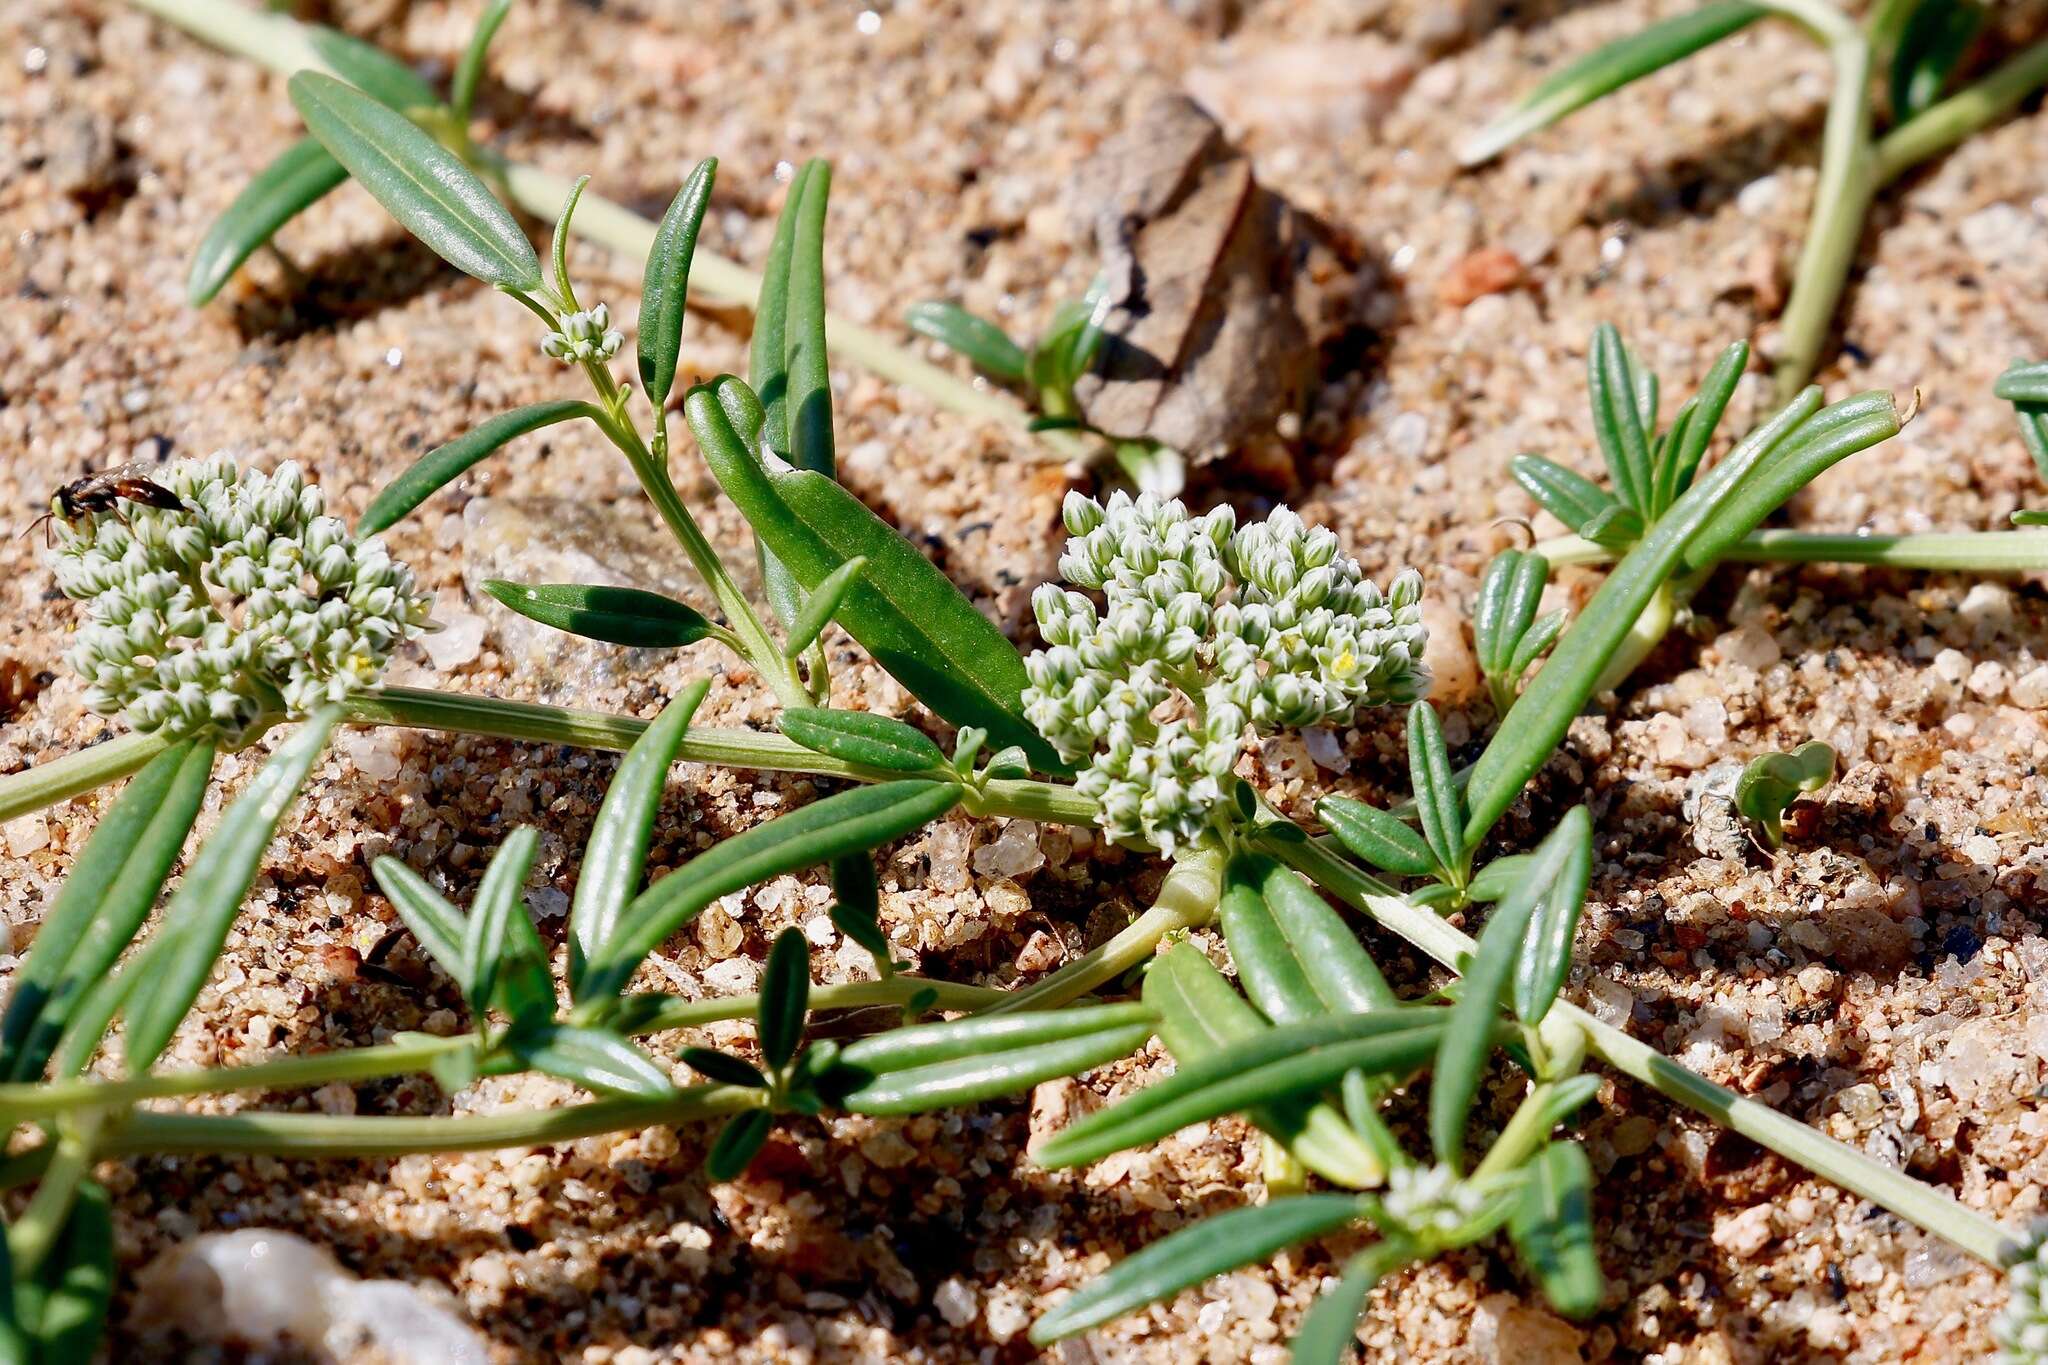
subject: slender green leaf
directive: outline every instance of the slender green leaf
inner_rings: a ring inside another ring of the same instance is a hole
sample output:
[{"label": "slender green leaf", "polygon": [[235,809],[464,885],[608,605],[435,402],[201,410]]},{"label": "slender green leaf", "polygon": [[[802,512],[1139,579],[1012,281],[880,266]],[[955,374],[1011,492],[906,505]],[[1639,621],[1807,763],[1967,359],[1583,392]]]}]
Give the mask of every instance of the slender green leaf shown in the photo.
[{"label": "slender green leaf", "polygon": [[699,231],[713,191],[717,167],[715,157],[701,161],[678,192],[661,221],[647,259],[642,292],[637,344],[639,373],[650,404],[660,412],[673,388],[681,345],[681,331],[686,312],[689,275]]},{"label": "slender green leaf", "polygon": [[597,1029],[550,1023],[527,1031],[515,1031],[504,1045],[529,1067],[597,1092],[659,1101],[674,1096],[674,1088],[665,1070],[637,1046],[613,1033]]},{"label": "slender green leaf", "polygon": [[1774,849],[1783,842],[1782,816],[1799,795],[1818,791],[1832,779],[1836,768],[1836,753],[1827,743],[1815,739],[1788,753],[1766,753],[1753,758],[1744,768],[1735,787],[1734,804],[1741,814],[1761,826]]},{"label": "slender green leaf", "polygon": [[577,1000],[610,992],[585,990],[588,967],[604,957],[608,945],[620,931],[622,915],[645,873],[647,854],[669,771],[693,717],[709,689],[709,680],[698,680],[677,694],[625,755],[601,805],[586,846],[569,918],[572,987]]},{"label": "slender green leaf", "polygon": [[1923,0],[1914,9],[1903,30],[1888,76],[1893,124],[1906,122],[1938,102],[1950,79],[1970,49],[1987,17],[1982,6],[1957,0]]},{"label": "slender green leaf", "polygon": [[592,177],[586,174],[578,178],[573,184],[558,215],[551,239],[550,252],[556,292],[560,300],[573,310],[578,306],[568,268],[567,255],[571,226],[576,208],[584,191]]},{"label": "slender green leaf", "polygon": [[433,108],[441,104],[436,90],[404,62],[369,43],[328,26],[314,24],[304,28],[313,48],[331,69],[349,83],[384,106],[401,113]]},{"label": "slender green leaf", "polygon": [[1531,1163],[1508,1223],[1509,1234],[1525,1266],[1538,1281],[1551,1305],[1567,1317],[1584,1318],[1598,1310],[1605,1290],[1591,1222],[1591,1166],[1582,1148],[1575,1142],[1550,1143]]},{"label": "slender green leaf", "polygon": [[1713,514],[1685,549],[1684,564],[1695,571],[1710,565],[1816,477],[1842,459],[1896,436],[1902,428],[1891,394],[1876,390],[1832,404],[1793,432]]},{"label": "slender green leaf", "polygon": [[1437,861],[1427,842],[1403,821],[1385,810],[1343,797],[1329,797],[1319,804],[1316,812],[1336,840],[1350,853],[1375,867],[1400,876],[1428,876],[1438,871]]},{"label": "slender green leaf", "polygon": [[825,627],[837,613],[848,590],[866,566],[865,557],[856,556],[843,563],[823,580],[806,598],[795,620],[789,623],[784,652],[786,657],[797,658],[817,640]]},{"label": "slender green leaf", "polygon": [[250,180],[219,218],[212,223],[193,256],[188,271],[186,290],[188,305],[197,308],[209,302],[247,258],[272,238],[280,227],[345,181],[348,173],[315,138],[305,137],[296,141]]},{"label": "slender green leaf", "polygon": [[1692,538],[1792,427],[1818,407],[1819,389],[1810,388],[1776,417],[1741,442],[1702,479],[1695,483],[1612,570],[1514,706],[1515,724],[1501,727],[1472,769],[1466,788],[1465,848],[1475,849],[1534,773],[1554,753],[1572,721],[1589,698],[1608,663],[1650,601],[1680,563]]},{"label": "slender green leaf", "polygon": [[1488,160],[1513,143],[1612,92],[1695,53],[1757,20],[1767,11],[1759,5],[1720,0],[1651,25],[1603,47],[1548,79],[1462,146],[1457,156],[1467,166]]},{"label": "slender green leaf", "polygon": [[1483,904],[1497,901],[1516,885],[1527,878],[1533,861],[1532,854],[1517,854],[1493,859],[1475,873],[1467,888],[1467,900]]},{"label": "slender green leaf", "polygon": [[[1592,866],[1591,821],[1587,807],[1577,806],[1568,813],[1545,842],[1558,841],[1564,845],[1564,857],[1541,894],[1519,953],[1515,956],[1512,993],[1516,1015],[1526,1026],[1540,1025],[1556,998],[1569,971],[1574,937],[1581,915]],[[1548,870],[1543,851],[1539,849],[1531,876],[1541,876]]]},{"label": "slender green leaf", "polygon": [[778,723],[784,734],[805,748],[866,767],[913,774],[928,773],[948,767],[944,752],[928,736],[899,720],[874,713],[818,708],[787,708],[779,716]]},{"label": "slender green leaf", "polygon": [[[1143,1003],[1157,1012],[1159,1036],[1180,1065],[1185,1066],[1224,1053],[1272,1028],[1267,1019],[1245,1002],[1200,951],[1184,942],[1156,957],[1145,974]],[[1249,1107],[1245,1116],[1309,1169],[1336,1183],[1364,1189],[1379,1182],[1385,1175],[1385,1161],[1332,1106],[1308,1095]]]},{"label": "slender green leaf", "polygon": [[1997,397],[2015,403],[2048,403],[2048,361],[2038,362],[2016,362],[2004,372],[1994,384],[1993,392]]},{"label": "slender green leaf", "polygon": [[482,585],[489,595],[518,614],[552,628],[590,639],[637,648],[669,648],[689,645],[708,637],[714,628],[707,618],[690,606],[658,593],[623,587],[569,583],[528,585],[492,578]]},{"label": "slender green leaf", "polygon": [[1578,824],[1568,817],[1534,852],[1526,878],[1504,894],[1489,918],[1463,974],[1462,989],[1441,1034],[1430,1086],[1430,1131],[1436,1158],[1456,1171],[1463,1168],[1465,1126],[1484,1071],[1499,1036],[1500,1007],[1536,909],[1565,871],[1577,840],[1585,838],[1584,807],[1575,809]]},{"label": "slender green leaf", "polygon": [[1690,484],[1747,366],[1750,350],[1747,342],[1737,341],[1723,351],[1700,386],[1697,395],[1683,410],[1681,422],[1675,422],[1669,447],[1659,463],[1653,506],[1660,516]]},{"label": "slender green leaf", "polygon": [[743,1174],[764,1143],[772,1127],[773,1117],[766,1109],[750,1109],[742,1112],[729,1119],[719,1134],[706,1158],[706,1173],[713,1182],[732,1181]]},{"label": "slender green leaf", "polygon": [[[79,1183],[62,1236],[40,1265],[33,1280],[35,1360],[45,1365],[67,1365],[94,1360],[103,1335],[114,1286],[114,1240],[110,1197],[104,1186],[89,1178]],[[16,1285],[17,1298],[27,1286]]]},{"label": "slender green leaf", "polygon": [[1350,1195],[1310,1194],[1277,1199],[1199,1219],[1123,1260],[1042,1315],[1030,1330],[1031,1341],[1042,1346],[1098,1325],[1238,1267],[1261,1262],[1281,1250],[1336,1230],[1359,1217],[1359,1200]]},{"label": "slender green leaf", "polygon": [[1580,474],[1541,456],[1524,454],[1515,457],[1509,462],[1510,475],[1544,507],[1573,530],[1578,532],[1602,513],[1618,505],[1612,495]]},{"label": "slender green leaf", "polygon": [[1357,1325],[1368,1297],[1381,1278],[1404,1259],[1396,1246],[1382,1242],[1349,1260],[1337,1285],[1323,1292],[1312,1303],[1290,1345],[1290,1365],[1349,1365],[1357,1340]]},{"label": "slender green leaf", "polygon": [[929,301],[914,305],[906,315],[906,323],[912,331],[937,341],[964,356],[982,372],[1005,382],[1019,382],[1025,378],[1027,357],[1023,349],[997,325],[949,302]]},{"label": "slender green leaf", "polygon": [[1398,1006],[1400,1002],[1370,955],[1340,914],[1303,878],[1277,861],[1268,861],[1262,884],[1263,899],[1279,932],[1286,938],[1326,1013],[1359,1013]]},{"label": "slender green leaf", "polygon": [[1581,1107],[1597,1094],[1601,1083],[1600,1076],[1581,1073],[1556,1082],[1544,1106],[1544,1125],[1546,1129],[1566,1121]]},{"label": "slender green leaf", "polygon": [[1560,637],[1568,616],[1565,609],[1559,608],[1538,618],[1517,644],[1504,674],[1511,684],[1517,684],[1530,666]]},{"label": "slender green leaf", "polygon": [[838,1056],[838,1067],[852,1074],[878,1076],[950,1062],[978,1059],[1013,1050],[1143,1026],[1149,1030],[1156,1022],[1155,1012],[1147,1004],[1125,1003],[1069,1007],[1052,1011],[967,1016],[956,1020],[897,1028],[843,1045]]},{"label": "slender green leaf", "polygon": [[1581,537],[1601,546],[1618,551],[1624,551],[1642,538],[1645,528],[1644,519],[1635,509],[1616,504],[1601,511],[1578,529]]},{"label": "slender green leaf", "polygon": [[2029,527],[2048,526],[2048,509],[2021,509],[2013,512],[2010,518],[2012,524],[2016,527]]},{"label": "slender green leaf", "polygon": [[587,962],[579,999],[605,997],[622,989],[644,957],[716,899],[766,879],[882,845],[936,819],[960,801],[961,789],[953,784],[902,779],[839,793],[730,838],[648,887],[628,908],[601,955]]},{"label": "slender green leaf", "polygon": [[464,916],[416,871],[391,854],[378,857],[372,865],[373,875],[403,922],[425,953],[453,979],[466,998],[472,995],[464,946],[466,931]]},{"label": "slender green leaf", "polygon": [[1464,863],[1461,835],[1464,822],[1461,799],[1453,778],[1448,752],[1434,708],[1426,701],[1417,701],[1409,708],[1407,733],[1410,775],[1421,828],[1438,867],[1454,871]]},{"label": "slender green leaf", "polygon": [[464,971],[472,1011],[480,1017],[489,1006],[497,986],[501,960],[520,946],[514,932],[522,925],[530,934],[533,928],[525,912],[522,891],[538,847],[538,830],[524,826],[514,829],[497,850],[485,872],[466,923],[462,948]]},{"label": "slender green leaf", "polygon": [[768,1086],[768,1079],[759,1069],[743,1059],[703,1047],[685,1047],[679,1055],[684,1063],[713,1082],[750,1088],[764,1088]]},{"label": "slender green leaf", "polygon": [[278,822],[322,752],[338,714],[325,707],[299,726],[248,783],[197,853],[165,910],[162,927],[125,974],[134,981],[126,1006],[125,1056],[131,1073],[141,1075],[152,1068],[209,977]]},{"label": "slender green leaf", "polygon": [[452,81],[450,104],[459,122],[466,125],[473,109],[475,96],[484,70],[488,49],[512,7],[512,0],[489,0],[459,61]]},{"label": "slender green leaf", "polygon": [[1052,1169],[1087,1164],[1123,1149],[1154,1141],[1193,1123],[1333,1085],[1351,1070],[1399,1075],[1425,1063],[1437,1049],[1449,1011],[1403,1008],[1349,1016],[1329,1016],[1274,1028],[1222,1053],[1187,1065],[1170,1078],[1076,1122],[1044,1144],[1035,1157],[1039,1164]]},{"label": "slender green leaf", "polygon": [[1328,905],[1292,872],[1266,855],[1238,855],[1228,867],[1218,915],[1240,977],[1254,1004],[1274,1022],[1284,1024],[1328,1014],[1360,1013],[1399,1004],[1380,973]]},{"label": "slender green leaf", "polygon": [[835,477],[836,467],[826,340],[823,251],[823,235],[832,170],[826,161],[813,159],[806,168],[790,258],[784,333],[789,459],[796,468]]},{"label": "slender green leaf", "polygon": [[[1042,1029],[980,1035],[968,1030],[942,1037],[919,1036],[904,1044],[896,1055],[921,1055],[933,1058],[914,1065],[882,1063],[873,1053],[848,1064],[843,1056],[828,1081],[840,1105],[852,1112],[879,1115],[913,1114],[953,1108],[1026,1091],[1047,1080],[1079,1074],[1127,1056],[1144,1045],[1155,1027],[1149,1012],[1139,1009],[1133,1022],[1113,1023],[1097,1019],[1061,1020],[1058,1014],[990,1016],[894,1031],[923,1035],[927,1029],[947,1030],[962,1025],[1058,1022]],[[1060,1013],[1093,1014],[1110,1010],[1132,1010],[1127,1005]]]},{"label": "slender green leaf", "polygon": [[1533,619],[1550,568],[1545,557],[1510,548],[1495,554],[1483,578],[1473,611],[1473,631],[1475,648],[1483,673],[1490,678],[1504,675],[1516,645]]},{"label": "slender green leaf", "polygon": [[415,123],[349,86],[314,71],[300,71],[289,79],[289,93],[312,135],[406,228],[449,263],[484,282],[526,292],[542,287],[541,269],[531,245],[510,214],[476,175]]},{"label": "slender green leaf", "polygon": [[356,535],[368,536],[389,528],[462,473],[518,436],[577,417],[599,417],[597,408],[582,400],[554,400],[533,404],[493,417],[467,433],[430,451],[382,490],[358,520]]},{"label": "slender green leaf", "polygon": [[1631,355],[1614,326],[1603,323],[1596,329],[1588,361],[1588,387],[1595,434],[1606,459],[1619,500],[1648,518],[1653,512],[1650,501],[1653,484],[1647,431],[1639,403],[1637,368]]},{"label": "slender green leaf", "polygon": [[810,986],[808,942],[800,928],[784,928],[772,945],[760,990],[757,1015],[758,1036],[763,1055],[771,1067],[782,1068],[794,1057],[803,1035]]},{"label": "slender green leaf", "polygon": [[[2034,365],[2016,362],[1994,386],[1995,394],[2013,403],[2023,441],[2042,479],[2048,482],[2048,364]],[[2016,524],[2040,524],[2020,521],[2023,515],[2031,517],[2032,513],[2016,513],[2013,518]]]},{"label": "slender green leaf", "polygon": [[0,1077],[19,1083],[38,1079],[82,999],[104,978],[145,922],[186,839],[203,799],[214,756],[212,745],[189,740],[163,751],[137,774],[99,822],[44,919],[0,1018]]},{"label": "slender green leaf", "polygon": [[790,443],[787,425],[789,278],[804,190],[814,163],[807,162],[792,177],[762,271],[762,283],[756,301],[747,382],[761,404],[760,439],[785,460],[789,458]]},{"label": "slender green leaf", "polygon": [[813,592],[840,566],[858,556],[868,560],[867,571],[849,587],[836,619],[895,677],[932,710],[954,724],[982,726],[1001,746],[1021,745],[1042,771],[1062,773],[1067,767],[1023,716],[1021,696],[1028,679],[1018,652],[933,564],[843,487],[814,471],[768,468],[737,438],[711,387],[699,386],[686,399],[686,412],[714,475],[766,544],[805,590]]},{"label": "slender green leaf", "polygon": [[879,887],[872,857],[865,852],[834,860],[830,868],[835,903],[829,913],[831,921],[838,929],[872,956],[878,973],[885,977],[894,973],[895,966],[889,941],[879,922]]}]

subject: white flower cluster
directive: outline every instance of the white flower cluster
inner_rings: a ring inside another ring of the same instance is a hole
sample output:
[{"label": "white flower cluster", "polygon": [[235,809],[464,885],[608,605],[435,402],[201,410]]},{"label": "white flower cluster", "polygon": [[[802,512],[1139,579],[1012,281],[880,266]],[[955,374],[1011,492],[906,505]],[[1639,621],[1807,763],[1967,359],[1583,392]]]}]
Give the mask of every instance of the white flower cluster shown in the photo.
[{"label": "white flower cluster", "polygon": [[1992,1335],[2000,1348],[1999,1359],[2007,1365],[2044,1365],[2048,1360],[2048,1222],[2036,1222],[2023,1247],[2014,1252],[2006,1278],[2010,1297],[1992,1325]]},{"label": "white flower cluster", "polygon": [[560,318],[561,330],[547,332],[541,343],[542,353],[566,363],[611,360],[623,345],[622,332],[612,328],[607,306],[600,302],[589,310],[565,314]]},{"label": "white flower cluster", "polygon": [[1478,1215],[1486,1202],[1486,1196],[1444,1165],[1424,1167],[1408,1165],[1391,1170],[1380,1203],[1387,1217],[1412,1233],[1449,1235]]},{"label": "white flower cluster", "polygon": [[84,703],[99,714],[122,713],[136,729],[183,735],[211,733],[235,743],[266,712],[297,714],[376,686],[393,647],[424,629],[429,605],[406,566],[391,559],[377,538],[356,542],[340,519],[324,514],[324,496],[289,462],[270,474],[239,471],[231,458],[219,455],[171,463],[157,479],[186,505],[181,512],[122,502],[112,511],[62,520],[56,574],[62,592],[88,604],[91,621],[79,631],[67,660],[88,684]]},{"label": "white flower cluster", "polygon": [[1046,647],[1027,658],[1026,715],[1066,760],[1087,765],[1076,786],[1099,805],[1105,829],[1114,838],[1140,839],[1168,854],[1200,836],[1229,796],[1227,786],[1248,726],[1258,732],[1347,720],[1362,706],[1411,700],[1427,692],[1419,574],[1404,570],[1384,596],[1338,548],[1334,533],[1307,527],[1284,507],[1261,523],[1239,529],[1228,506],[1194,517],[1179,501],[1115,493],[1105,503],[1071,492],[1062,511],[1070,538],[1059,568],[1069,583],[1105,598],[1101,610],[1090,596],[1046,583],[1035,592],[1032,603]]}]

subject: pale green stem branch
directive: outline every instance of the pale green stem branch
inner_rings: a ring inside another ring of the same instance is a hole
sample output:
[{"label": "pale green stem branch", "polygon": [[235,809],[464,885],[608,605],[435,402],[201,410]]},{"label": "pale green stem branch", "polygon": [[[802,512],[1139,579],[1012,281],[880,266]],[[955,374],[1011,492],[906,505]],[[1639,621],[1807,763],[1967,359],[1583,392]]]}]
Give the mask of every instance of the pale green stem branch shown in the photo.
[{"label": "pale green stem branch", "polygon": [[169,738],[157,733],[130,732],[113,739],[62,756],[0,778],[0,822],[61,802],[132,774],[171,744]]},{"label": "pale green stem branch", "polygon": [[21,1215],[7,1230],[7,1244],[16,1280],[32,1281],[38,1268],[62,1234],[76,1198],[79,1184],[89,1174],[95,1154],[94,1137],[100,1126],[98,1118],[90,1115],[60,1123],[52,1154],[36,1192]]},{"label": "pale green stem branch", "polygon": [[1887,134],[1876,145],[1873,174],[1880,185],[1889,183],[1913,167],[1945,151],[2012,111],[2022,100],[2048,80],[2048,40],[2025,49],[1983,79],[1931,107]]},{"label": "pale green stem branch", "polygon": [[[1773,563],[1846,563],[1926,570],[1983,573],[2022,573],[2048,570],[2048,531],[2019,529],[1987,532],[1899,534],[1815,533],[1791,530],[1758,530],[1737,543],[1716,562]],[[1573,534],[1539,542],[1533,549],[1555,565],[1611,563],[1616,552]]]},{"label": "pale green stem branch", "polygon": [[[1946,1194],[1826,1136],[1799,1121],[1705,1079],[1576,1006],[1560,1000],[1551,1013],[1583,1031],[1590,1051],[1612,1068],[1951,1243],[1995,1266],[2012,1239],[1998,1224]],[[1454,971],[1461,970],[1477,946],[1471,938],[1427,908],[1412,906],[1404,898],[1374,894],[1350,865],[1313,842],[1268,841],[1268,851]]]}]

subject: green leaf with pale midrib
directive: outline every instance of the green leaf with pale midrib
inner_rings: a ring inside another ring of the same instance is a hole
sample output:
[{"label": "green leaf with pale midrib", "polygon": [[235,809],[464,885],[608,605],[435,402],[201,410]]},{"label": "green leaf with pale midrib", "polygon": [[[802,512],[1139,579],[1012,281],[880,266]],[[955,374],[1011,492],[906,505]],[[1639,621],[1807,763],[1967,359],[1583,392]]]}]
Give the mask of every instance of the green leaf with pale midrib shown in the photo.
[{"label": "green leaf with pale midrib", "polygon": [[470,170],[418,126],[352,87],[316,72],[302,70],[290,78],[289,94],[314,137],[405,227],[449,263],[484,282],[527,292],[542,287],[539,258],[511,215]]},{"label": "green leaf with pale midrib", "polygon": [[438,447],[416,461],[379,493],[357,522],[356,534],[363,537],[385,530],[423,503],[429,496],[517,436],[579,416],[599,417],[598,409],[583,400],[552,400],[529,405],[492,417],[470,431]]},{"label": "green leaf with pale midrib", "polygon": [[190,261],[187,282],[187,302],[198,308],[210,301],[248,258],[287,222],[349,178],[346,169],[312,136],[299,139],[256,174],[210,227]]},{"label": "green leaf with pale midrib", "polygon": [[710,621],[692,607],[660,594],[631,588],[580,584],[522,584],[492,578],[483,584],[485,591],[503,605],[529,620],[570,634],[632,648],[676,648],[707,639],[712,630]]}]

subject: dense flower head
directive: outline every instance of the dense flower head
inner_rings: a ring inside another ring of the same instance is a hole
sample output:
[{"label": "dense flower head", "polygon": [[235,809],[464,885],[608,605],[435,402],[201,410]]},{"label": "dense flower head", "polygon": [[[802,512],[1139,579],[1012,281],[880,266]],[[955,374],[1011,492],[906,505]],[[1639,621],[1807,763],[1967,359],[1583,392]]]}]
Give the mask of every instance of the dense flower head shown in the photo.
[{"label": "dense flower head", "polygon": [[623,343],[622,333],[612,327],[607,306],[601,302],[588,310],[564,314],[559,318],[560,330],[551,330],[544,335],[541,345],[542,353],[566,363],[609,360],[617,354]]},{"label": "dense flower head", "polygon": [[2008,1300],[1993,1324],[1992,1333],[2000,1348],[1999,1359],[2009,1365],[2041,1365],[2048,1360],[2048,1221],[2037,1222],[2030,1230],[2025,1242],[2010,1255],[2007,1276]]},{"label": "dense flower head", "polygon": [[1411,700],[1427,692],[1419,574],[1404,570],[1384,596],[1340,550],[1332,532],[1309,528],[1290,510],[1279,508],[1263,522],[1240,528],[1228,506],[1192,516],[1180,501],[1116,492],[1105,503],[1071,492],[1062,511],[1070,537],[1059,570],[1076,591],[1046,583],[1032,597],[1045,648],[1026,659],[1031,685],[1024,694],[1027,716],[1068,761],[1087,764],[1076,785],[1098,804],[1111,837],[1140,839],[1167,853],[1201,835],[1222,803],[1248,727],[1256,732],[1346,721],[1362,706]]},{"label": "dense flower head", "polygon": [[79,632],[66,659],[87,683],[85,705],[101,715],[123,714],[136,729],[184,736],[208,732],[235,743],[267,712],[297,714],[376,686],[393,647],[425,629],[428,607],[407,567],[391,559],[378,539],[355,540],[341,520],[325,514],[323,494],[290,462],[268,474],[238,470],[231,458],[219,455],[171,463],[155,477],[184,503],[183,511],[120,503],[112,510],[58,521],[57,581],[64,594],[88,604],[90,620]]},{"label": "dense flower head", "polygon": [[1487,1203],[1485,1195],[1446,1166],[1403,1166],[1391,1170],[1380,1203],[1387,1220],[1415,1235],[1450,1235],[1471,1221]]}]

